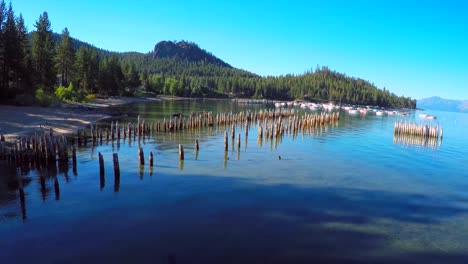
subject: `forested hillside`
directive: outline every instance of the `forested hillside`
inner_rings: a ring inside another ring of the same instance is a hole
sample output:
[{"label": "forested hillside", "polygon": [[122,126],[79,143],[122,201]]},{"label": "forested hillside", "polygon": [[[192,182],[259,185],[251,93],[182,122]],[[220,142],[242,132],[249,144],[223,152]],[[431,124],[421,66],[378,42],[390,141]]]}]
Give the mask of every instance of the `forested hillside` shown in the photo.
[{"label": "forested hillside", "polygon": [[368,81],[347,76],[324,67],[319,67],[300,75],[291,75],[263,77],[241,69],[237,69],[191,42],[185,41],[162,41],[156,44],[152,52],[146,54],[135,52],[118,53],[97,48],[92,45],[72,38],[70,31],[66,28],[59,34],[53,33],[47,12],[41,14],[30,32],[26,29],[22,15],[16,16],[11,4],[7,7],[3,0],[0,5],[0,102],[22,104],[38,103],[45,105],[54,100],[83,100],[87,97],[117,95],[133,96],[142,93],[158,95],[162,94],[192,97],[235,97],[291,100],[305,98],[354,104],[415,108],[417,102],[409,98],[398,96],[385,89],[379,89]]}]

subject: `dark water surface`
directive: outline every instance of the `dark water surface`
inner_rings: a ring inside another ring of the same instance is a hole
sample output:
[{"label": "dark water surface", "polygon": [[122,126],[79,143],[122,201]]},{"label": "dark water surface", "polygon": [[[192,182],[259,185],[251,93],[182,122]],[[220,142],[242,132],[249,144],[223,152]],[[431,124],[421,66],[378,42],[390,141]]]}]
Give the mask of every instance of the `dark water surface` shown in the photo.
[{"label": "dark water surface", "polygon": [[[242,127],[235,128],[241,135],[241,149],[231,145],[225,160],[223,146],[224,128],[213,128],[167,134],[160,133],[142,140],[107,143],[93,147],[83,147],[78,150],[78,167],[76,176],[70,169],[32,170],[28,172],[5,168],[0,177],[0,263],[336,263],[468,263],[468,115],[448,112],[430,112],[438,117],[435,121],[422,121],[414,111],[411,116],[351,116],[342,112],[340,123],[294,138],[288,135],[277,141],[257,142],[257,126],[251,126],[247,140]],[[138,114],[149,122],[160,120],[172,113],[205,110],[224,112],[262,109],[266,106],[248,106],[222,101],[162,102],[129,106],[122,110],[129,116],[118,120],[122,123],[136,122]],[[393,124],[397,120],[439,123],[444,129],[444,140],[434,145],[425,146],[399,143],[393,139]],[[138,167],[138,146],[143,148],[147,160],[150,150],[155,154],[155,168]],[[121,175],[119,184],[114,181],[112,153],[119,153]],[[105,178],[99,176],[98,151],[103,154],[105,162]],[[186,161],[178,162],[178,144],[184,144]],[[195,138],[200,140],[200,150],[197,155],[194,150]],[[18,191],[21,183],[24,193]]]}]

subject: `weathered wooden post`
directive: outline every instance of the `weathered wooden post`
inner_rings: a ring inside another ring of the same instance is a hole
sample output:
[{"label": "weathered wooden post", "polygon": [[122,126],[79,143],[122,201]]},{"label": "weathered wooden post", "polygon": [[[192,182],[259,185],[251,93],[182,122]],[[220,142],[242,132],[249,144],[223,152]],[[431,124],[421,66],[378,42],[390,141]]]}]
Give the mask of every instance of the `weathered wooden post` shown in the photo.
[{"label": "weathered wooden post", "polygon": [[98,154],[99,160],[100,175],[102,178],[105,172],[104,169],[104,164],[103,155],[99,152]]},{"label": "weathered wooden post", "polygon": [[153,167],[153,152],[151,151],[149,155],[149,166],[152,167]]},{"label": "weathered wooden post", "polygon": [[225,131],[224,136],[224,151],[228,151],[228,133],[229,132]]},{"label": "weathered wooden post", "polygon": [[231,129],[231,133],[232,141],[234,141],[235,137],[235,124],[233,124]]},{"label": "weathered wooden post", "polygon": [[241,135],[239,132],[237,142],[237,146],[238,150],[240,150],[241,144]]},{"label": "weathered wooden post", "polygon": [[141,166],[143,166],[145,162],[144,161],[144,155],[143,150],[140,146],[138,153],[139,157],[139,162]]},{"label": "weathered wooden post", "polygon": [[120,183],[120,172],[119,165],[118,154],[116,153],[113,154],[114,173],[114,192],[118,192],[119,191]]},{"label": "weathered wooden post", "polygon": [[183,145],[181,144],[179,144],[179,160],[184,160],[184,152]]},{"label": "weathered wooden post", "polygon": [[198,151],[199,151],[199,143],[198,139],[196,139],[195,144],[195,150]]}]

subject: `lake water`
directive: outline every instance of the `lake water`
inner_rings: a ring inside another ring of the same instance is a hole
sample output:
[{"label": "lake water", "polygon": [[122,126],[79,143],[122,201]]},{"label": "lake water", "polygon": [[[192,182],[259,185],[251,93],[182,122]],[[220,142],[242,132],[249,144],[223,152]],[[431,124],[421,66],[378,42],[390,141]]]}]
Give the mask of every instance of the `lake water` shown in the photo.
[{"label": "lake water", "polygon": [[[433,121],[422,121],[415,112],[408,116],[349,115],[342,111],[339,122],[310,134],[286,135],[279,141],[257,141],[257,126],[251,126],[247,139],[241,126],[235,132],[241,134],[241,148],[237,150],[237,144],[225,154],[223,147],[224,128],[215,127],[188,132],[160,133],[139,141],[123,141],[79,148],[76,176],[71,170],[47,170],[22,172],[6,168],[0,177],[0,263],[347,263],[468,263],[468,115],[448,112],[430,112],[438,117]],[[224,112],[266,109],[265,105],[247,106],[230,101],[195,101],[161,102],[128,106],[121,111],[128,112],[128,117],[118,119],[121,123],[136,122],[138,115],[152,123],[177,112],[187,113],[202,110]],[[405,144],[394,141],[393,128],[395,120],[439,123],[444,129],[444,140],[434,145]],[[150,151],[154,153],[155,168],[139,167],[137,151],[141,145],[147,158]],[[112,153],[119,153],[121,175],[119,184],[114,181]],[[105,178],[99,178],[98,152],[103,153],[105,164]],[[178,161],[178,143],[185,147],[185,161]],[[195,139],[199,139],[200,151],[196,154],[194,147]],[[18,181],[23,185],[24,195],[20,193]]]}]

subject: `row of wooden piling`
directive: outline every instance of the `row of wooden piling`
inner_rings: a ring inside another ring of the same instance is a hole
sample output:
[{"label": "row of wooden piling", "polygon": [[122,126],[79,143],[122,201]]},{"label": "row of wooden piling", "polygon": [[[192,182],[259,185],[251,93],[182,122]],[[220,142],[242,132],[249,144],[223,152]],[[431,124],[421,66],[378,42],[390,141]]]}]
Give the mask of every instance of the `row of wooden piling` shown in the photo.
[{"label": "row of wooden piling", "polygon": [[284,132],[296,133],[339,121],[339,112],[315,114],[307,114],[300,116],[295,114],[294,109],[286,110],[278,110],[243,111],[238,113],[218,113],[215,115],[211,112],[202,111],[196,112],[192,112],[186,117],[179,113],[172,116],[156,122],[150,123],[143,120],[138,116],[138,123],[121,124],[117,121],[112,121],[110,127],[99,128],[92,124],[90,125],[89,134],[84,130],[78,131],[76,138],[79,146],[86,145],[90,139],[94,146],[98,142],[118,140],[129,138],[144,137],[156,133],[172,133],[182,131],[189,129],[198,129],[215,126],[219,128],[225,129],[230,127],[232,135],[235,135],[234,130],[235,126],[240,126],[245,128],[246,137],[251,125],[256,124],[262,127],[262,136],[264,128],[266,136],[271,137],[284,134]]},{"label": "row of wooden piling", "polygon": [[[293,109],[288,110],[276,109],[275,110],[243,111],[236,113],[216,113],[203,111],[192,112],[186,117],[179,113],[161,121],[149,123],[139,117],[136,123],[121,124],[117,121],[112,121],[110,127],[100,128],[91,123],[88,129],[79,130],[71,140],[73,165],[76,166],[76,153],[75,142],[78,146],[85,145],[90,141],[95,145],[99,142],[133,138],[150,135],[157,132],[162,133],[181,131],[187,129],[198,129],[215,126],[230,130],[233,143],[236,133],[236,126],[243,128],[245,133],[245,137],[248,137],[248,132],[251,125],[258,124],[259,136],[268,139],[281,136],[285,133],[296,133],[338,121],[339,113],[306,114],[301,116],[296,115]],[[47,162],[64,161],[68,162],[69,156],[69,146],[65,136],[55,136],[51,128],[48,133],[27,137],[23,137],[12,143],[5,142],[4,137],[0,135],[0,159],[5,159],[20,164],[35,160]],[[183,160],[183,146],[180,146],[179,157]],[[144,157],[140,157],[140,163],[144,164]],[[237,139],[240,145],[240,132]],[[224,149],[227,149],[227,136]],[[195,148],[199,149],[197,141]]]},{"label": "row of wooden piling", "polygon": [[422,124],[414,122],[399,121],[395,121],[394,126],[394,135],[406,135],[414,137],[428,138],[443,139],[443,129],[438,126],[439,125]]},{"label": "row of wooden piling", "polygon": [[[0,141],[0,160],[9,160],[7,161],[18,165],[31,162],[45,163],[62,162],[68,161],[69,157],[69,150],[67,138],[63,135],[54,136],[52,130],[49,131],[51,132],[40,135],[36,134],[32,136],[22,137],[13,142]],[[72,150],[73,155],[76,155],[76,150]],[[73,156],[73,160],[76,161],[76,156]]]}]

